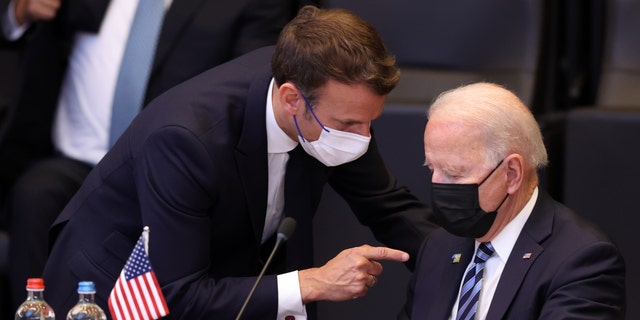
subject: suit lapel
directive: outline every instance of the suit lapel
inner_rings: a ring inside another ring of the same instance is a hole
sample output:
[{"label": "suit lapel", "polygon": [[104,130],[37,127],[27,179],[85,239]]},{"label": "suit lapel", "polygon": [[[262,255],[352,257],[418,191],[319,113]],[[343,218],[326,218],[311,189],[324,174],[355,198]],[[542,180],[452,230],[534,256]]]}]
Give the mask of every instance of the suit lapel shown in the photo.
[{"label": "suit lapel", "polygon": [[251,84],[245,108],[241,134],[235,154],[237,169],[243,186],[245,199],[248,206],[256,243],[259,247],[261,241],[265,220],[268,186],[267,143],[265,118],[267,93],[271,77],[266,76]]},{"label": "suit lapel", "polygon": [[500,319],[504,317],[505,313],[515,298],[529,269],[544,250],[540,243],[550,235],[552,231],[554,212],[547,195],[540,191],[537,202],[530,216],[518,238],[508,259],[493,297],[500,297],[500,299],[493,299],[487,315],[487,319]]},{"label": "suit lapel", "polygon": [[487,315],[487,319],[501,319],[515,297],[529,269],[534,262],[543,250],[539,244],[528,235],[523,233],[516,243],[504,269],[495,292],[490,308]]},{"label": "suit lapel", "polygon": [[[442,297],[444,305],[449,306],[446,308],[441,308],[445,313],[437,317],[441,319],[447,319],[451,315],[451,311],[458,296],[458,291],[468,265],[473,258],[475,250],[475,241],[472,239],[465,239],[465,241],[457,248],[451,252],[451,262],[446,276],[451,278],[442,280],[447,282],[447,286],[442,288],[443,292]],[[456,259],[453,255],[458,253],[462,254],[461,255],[459,263],[456,263],[452,260]]]},{"label": "suit lapel", "polygon": [[433,266],[442,266],[442,270],[435,270],[421,273],[427,279],[419,284],[426,288],[430,288],[423,301],[414,301],[414,309],[424,308],[420,314],[425,314],[424,319],[448,319],[458,294],[458,290],[467,266],[473,257],[474,251],[474,243],[473,239],[455,237],[451,236],[446,238],[444,250],[437,248],[442,246],[442,242],[426,249],[436,252],[441,252],[442,256],[433,258],[441,261],[433,261]]}]

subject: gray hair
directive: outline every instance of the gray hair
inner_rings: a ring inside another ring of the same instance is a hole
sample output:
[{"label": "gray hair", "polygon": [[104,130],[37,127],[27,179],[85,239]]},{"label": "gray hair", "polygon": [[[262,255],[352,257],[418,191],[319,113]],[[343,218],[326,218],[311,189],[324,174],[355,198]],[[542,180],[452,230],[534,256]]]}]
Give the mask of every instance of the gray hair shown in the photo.
[{"label": "gray hair", "polygon": [[436,113],[443,112],[446,117],[455,119],[480,129],[485,140],[484,142],[487,152],[485,159],[485,166],[492,167],[510,153],[519,153],[533,168],[541,168],[547,165],[548,161],[547,153],[539,126],[531,112],[515,94],[501,86],[496,84],[480,82],[460,87],[440,94],[430,107],[428,113],[429,118]]}]

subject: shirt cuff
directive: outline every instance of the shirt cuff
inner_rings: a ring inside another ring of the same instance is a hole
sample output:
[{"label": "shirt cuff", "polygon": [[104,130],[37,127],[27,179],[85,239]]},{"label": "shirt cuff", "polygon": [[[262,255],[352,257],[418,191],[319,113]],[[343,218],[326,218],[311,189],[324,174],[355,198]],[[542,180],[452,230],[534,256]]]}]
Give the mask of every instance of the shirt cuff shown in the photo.
[{"label": "shirt cuff", "polygon": [[306,320],[307,318],[306,309],[302,302],[298,275],[298,271],[288,272],[277,276],[278,292],[278,313],[277,320],[283,320],[287,319]]},{"label": "shirt cuff", "polygon": [[5,36],[9,40],[15,40],[21,37],[26,31],[30,24],[26,23],[21,26],[18,23],[15,17],[15,0],[11,0],[8,7],[6,11],[2,12],[2,16],[0,16],[0,21],[2,25],[2,30]]}]

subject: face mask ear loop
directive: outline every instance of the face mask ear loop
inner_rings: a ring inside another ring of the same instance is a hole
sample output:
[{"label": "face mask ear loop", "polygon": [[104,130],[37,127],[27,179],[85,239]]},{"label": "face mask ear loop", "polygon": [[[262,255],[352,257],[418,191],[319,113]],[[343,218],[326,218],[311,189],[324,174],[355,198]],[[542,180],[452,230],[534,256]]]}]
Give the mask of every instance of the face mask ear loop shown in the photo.
[{"label": "face mask ear loop", "polygon": [[500,161],[496,166],[478,185],[479,186],[483,184],[497,169],[497,168],[503,163],[504,159]]},{"label": "face mask ear loop", "polygon": [[295,125],[299,135],[303,142],[307,142],[306,141],[302,134],[300,130],[297,122],[296,115],[293,116]]},{"label": "face mask ear loop", "polygon": [[[490,173],[478,184],[478,186],[482,185],[497,169],[503,162],[504,160],[503,158]],[[509,194],[507,193],[506,195],[495,210],[491,212],[497,212],[502,205],[506,200],[508,198]]]},{"label": "face mask ear loop", "polygon": [[502,205],[506,200],[508,198],[509,194],[507,193],[505,197],[503,199],[499,205],[493,212],[497,212]]},{"label": "face mask ear loop", "polygon": [[311,106],[306,98],[304,94],[301,93],[301,95],[306,105],[311,112],[314,118],[323,130],[327,132],[331,132],[326,128],[324,127],[315,114]]}]

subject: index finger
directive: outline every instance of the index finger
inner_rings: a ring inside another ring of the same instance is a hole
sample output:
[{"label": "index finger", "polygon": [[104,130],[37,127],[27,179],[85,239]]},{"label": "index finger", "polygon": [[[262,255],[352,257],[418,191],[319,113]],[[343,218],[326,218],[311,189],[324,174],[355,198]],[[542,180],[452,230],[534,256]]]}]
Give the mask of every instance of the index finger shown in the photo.
[{"label": "index finger", "polygon": [[390,248],[386,247],[374,247],[366,245],[358,248],[361,254],[366,258],[372,260],[383,260],[392,261],[405,262],[409,260],[409,254],[403,251]]}]

